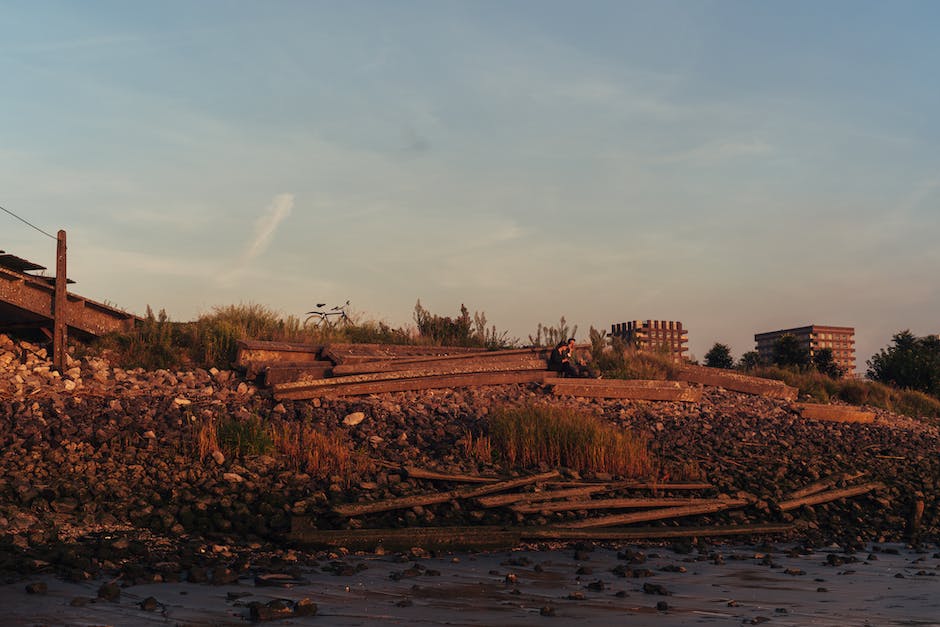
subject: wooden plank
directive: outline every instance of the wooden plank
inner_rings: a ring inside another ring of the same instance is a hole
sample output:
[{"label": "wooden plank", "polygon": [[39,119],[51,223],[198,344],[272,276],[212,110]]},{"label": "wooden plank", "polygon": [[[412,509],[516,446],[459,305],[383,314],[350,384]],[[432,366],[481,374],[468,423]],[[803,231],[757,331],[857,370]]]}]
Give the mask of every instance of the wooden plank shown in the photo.
[{"label": "wooden plank", "polygon": [[275,363],[264,368],[265,375],[264,384],[270,387],[278,384],[295,382],[307,380],[321,379],[330,375],[332,371],[332,362],[318,361],[306,363],[301,362]]},{"label": "wooden plank", "polygon": [[530,383],[539,383],[545,378],[545,371],[531,371],[486,373],[475,373],[456,375],[432,376],[415,379],[410,379],[357,383],[333,387],[326,387],[283,392],[278,392],[275,388],[275,399],[280,400],[302,400],[325,396],[335,397],[374,394],[403,391],[513,384]]},{"label": "wooden plank", "polygon": [[302,363],[311,363],[320,361],[320,356],[323,346],[318,345],[278,342],[256,341],[239,341],[235,365],[248,371],[249,376],[254,376],[261,372],[267,366],[281,362]]},{"label": "wooden plank", "polygon": [[519,503],[532,503],[567,498],[589,496],[593,494],[615,489],[609,485],[598,485],[556,490],[548,490],[537,492],[532,492],[496,495],[478,498],[476,503],[485,508],[499,507]]},{"label": "wooden plank", "polygon": [[806,403],[797,403],[796,406],[799,410],[802,417],[815,420],[850,423],[871,423],[875,421],[875,416],[874,412],[866,411],[861,410],[855,407],[848,407],[844,406]]},{"label": "wooden plank", "polygon": [[674,483],[646,482],[621,482],[613,484],[609,483],[585,482],[548,482],[547,487],[611,485],[623,489],[647,489],[655,491],[665,491],[706,490],[714,487],[712,484],[704,482]]},{"label": "wooden plank", "polygon": [[783,534],[791,532],[796,528],[794,524],[770,524],[676,527],[618,528],[600,529],[575,529],[560,527],[538,528],[522,528],[522,539],[526,541],[543,541],[554,540],[563,541],[584,540],[607,541],[621,541],[691,537],[712,537],[775,534]]},{"label": "wooden plank", "polygon": [[435,346],[391,344],[343,343],[331,343],[324,348],[323,354],[333,360],[335,364],[340,365],[359,358],[374,359],[384,359],[402,357],[437,356],[485,352],[486,349],[475,347]]},{"label": "wooden plank", "polygon": [[429,366],[435,364],[446,365],[459,363],[470,360],[489,363],[506,362],[511,363],[528,362],[541,359],[544,367],[547,362],[536,352],[525,350],[526,351],[500,352],[477,353],[448,356],[434,356],[415,358],[401,358],[385,360],[376,360],[359,363],[337,365],[334,369],[334,375],[349,375],[412,369],[416,366]]},{"label": "wooden plank", "polygon": [[830,488],[840,482],[846,481],[853,481],[865,475],[865,472],[852,474],[848,473],[835,473],[786,495],[785,500],[793,500],[821,492]]},{"label": "wooden plank", "polygon": [[511,527],[489,526],[461,527],[413,527],[394,529],[318,530],[315,525],[317,518],[310,516],[294,516],[291,522],[290,540],[301,545],[320,548],[333,547],[371,551],[379,547],[391,551],[405,551],[416,546],[431,550],[484,550],[511,549],[524,542],[569,541],[583,540],[604,541],[626,541],[655,539],[742,536],[791,533],[796,527],[792,524],[766,524],[710,526],[587,529],[576,529],[561,527]]},{"label": "wooden plank", "polygon": [[885,484],[877,482],[873,482],[847,488],[821,492],[800,498],[787,500],[779,503],[778,506],[781,511],[788,511],[805,505],[809,506],[824,503],[831,502],[839,499],[852,497],[864,494],[874,490],[883,489]]},{"label": "wooden plank", "polygon": [[516,505],[510,508],[513,512],[525,514],[535,514],[543,512],[571,511],[609,509],[634,509],[664,507],[690,506],[726,503],[728,499],[668,497],[661,497],[657,498],[620,498],[559,501],[547,503]]},{"label": "wooden plank", "polygon": [[779,381],[750,376],[722,369],[686,364],[681,367],[679,373],[675,379],[715,387],[720,387],[728,390],[786,400],[796,400],[798,393],[798,389],[787,385]]},{"label": "wooden plank", "polygon": [[315,517],[295,517],[291,520],[291,531],[288,537],[296,543],[317,547],[343,547],[353,550],[373,550],[378,547],[393,551],[404,551],[417,546],[427,549],[456,550],[480,550],[510,548],[517,546],[521,540],[521,530],[490,526],[425,528],[421,527],[412,527],[397,529],[321,530],[315,529]]},{"label": "wooden plank", "polygon": [[466,483],[495,483],[501,480],[496,477],[473,476],[435,472],[410,466],[405,466],[400,469],[409,478]]},{"label": "wooden plank", "polygon": [[679,518],[689,516],[713,513],[746,505],[747,501],[743,499],[730,499],[710,504],[659,508],[642,512],[615,515],[586,519],[566,525],[571,528],[586,528],[622,525],[655,520]]},{"label": "wooden plank", "polygon": [[351,517],[374,513],[383,512],[456,500],[474,498],[489,494],[549,480],[558,477],[560,473],[556,470],[545,473],[491,484],[479,487],[472,487],[435,493],[402,497],[373,502],[338,505],[332,509],[338,515]]},{"label": "wooden plank", "polygon": [[666,381],[572,379],[556,378],[550,380],[546,380],[546,384],[551,384],[553,394],[591,398],[616,398],[636,400],[686,402],[701,402],[702,388],[692,387],[685,383]]},{"label": "wooden plank", "polygon": [[435,365],[404,370],[360,374],[280,384],[275,387],[275,392],[289,392],[320,387],[333,387],[359,383],[419,378],[434,376],[496,372],[510,372],[534,370],[545,371],[545,363],[539,360],[529,360],[525,362],[489,362],[473,360],[469,362],[462,362],[458,364]]}]

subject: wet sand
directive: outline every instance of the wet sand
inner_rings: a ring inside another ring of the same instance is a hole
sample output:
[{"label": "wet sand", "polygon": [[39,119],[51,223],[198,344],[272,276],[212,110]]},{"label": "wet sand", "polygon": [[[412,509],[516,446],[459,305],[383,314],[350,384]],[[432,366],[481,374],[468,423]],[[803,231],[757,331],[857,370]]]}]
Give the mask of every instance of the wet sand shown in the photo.
[{"label": "wet sand", "polygon": [[[940,549],[934,546],[917,551],[898,545],[875,546],[848,556],[836,547],[817,549],[806,556],[788,552],[792,546],[758,547],[715,544],[705,552],[677,553],[670,548],[638,546],[617,550],[599,548],[588,552],[568,548],[555,550],[523,550],[402,560],[401,556],[351,555],[339,558],[349,575],[337,575],[323,570],[330,562],[299,573],[304,581],[285,587],[260,586],[250,571],[235,584],[218,586],[186,583],[147,584],[123,588],[117,602],[95,598],[102,581],[71,583],[48,577],[0,586],[3,625],[242,625],[249,621],[249,602],[308,598],[318,605],[317,615],[271,621],[287,625],[438,625],[497,626],[572,624],[598,626],[624,622],[647,625],[736,625],[743,624],[798,625],[940,625]],[[25,584],[41,580],[49,586],[46,594],[27,594]],[[139,604],[150,596],[159,602],[156,611],[144,611]],[[633,564],[627,557],[643,553],[645,561]]]}]

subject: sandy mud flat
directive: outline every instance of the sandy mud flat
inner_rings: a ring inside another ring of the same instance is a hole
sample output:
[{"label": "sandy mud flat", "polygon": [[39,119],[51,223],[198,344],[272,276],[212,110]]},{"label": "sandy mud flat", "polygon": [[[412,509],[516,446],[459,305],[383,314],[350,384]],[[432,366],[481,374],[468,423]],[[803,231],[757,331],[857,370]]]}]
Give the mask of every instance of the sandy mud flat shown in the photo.
[{"label": "sandy mud flat", "polygon": [[[721,625],[744,624],[797,625],[940,625],[940,549],[934,546],[916,550],[899,545],[874,545],[847,555],[835,546],[807,551],[791,546],[741,546],[716,544],[689,552],[668,547],[633,546],[619,550],[589,547],[447,555],[417,559],[399,555],[346,555],[278,578],[258,579],[249,571],[234,584],[218,586],[188,583],[149,584],[125,587],[115,602],[97,598],[101,580],[76,583],[41,577],[0,587],[4,625],[236,625],[250,622],[249,604],[277,599],[308,599],[317,604],[317,615],[276,620],[271,624],[318,625],[608,625],[626,622],[648,625]],[[48,586],[45,593],[27,593],[25,584],[42,581]],[[140,604],[152,596],[156,609],[145,611]]]}]

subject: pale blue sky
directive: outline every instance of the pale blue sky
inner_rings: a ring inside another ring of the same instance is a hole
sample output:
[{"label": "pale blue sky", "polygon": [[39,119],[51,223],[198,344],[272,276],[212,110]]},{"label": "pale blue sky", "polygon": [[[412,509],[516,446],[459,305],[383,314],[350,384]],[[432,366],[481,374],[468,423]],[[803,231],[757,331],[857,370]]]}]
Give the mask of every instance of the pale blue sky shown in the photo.
[{"label": "pale blue sky", "polygon": [[[856,326],[859,367],[897,331],[939,332],[940,206],[940,2],[664,2],[452,2],[363,2],[0,2],[0,204],[52,233],[65,228],[75,292],[142,314],[148,304],[186,321],[219,305],[252,302],[298,316],[317,302],[352,301],[355,310],[395,325],[409,323],[416,299],[436,313],[454,314],[462,302],[523,341],[540,322],[554,323],[563,315],[582,329],[633,319],[678,319],[690,329],[691,353],[700,358],[716,340],[729,344],[736,356],[753,348],[753,333],[812,323]],[[0,213],[0,248],[54,268],[54,242]]]}]

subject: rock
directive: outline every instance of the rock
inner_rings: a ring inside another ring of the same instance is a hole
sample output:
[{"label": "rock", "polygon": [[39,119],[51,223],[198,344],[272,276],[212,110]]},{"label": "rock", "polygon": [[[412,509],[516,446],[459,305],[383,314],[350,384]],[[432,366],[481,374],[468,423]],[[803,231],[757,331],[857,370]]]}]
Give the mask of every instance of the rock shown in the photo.
[{"label": "rock", "polygon": [[44,582],[34,582],[26,585],[25,589],[28,594],[46,594],[48,591],[48,585]]},{"label": "rock", "polygon": [[365,412],[354,412],[345,416],[342,422],[345,426],[355,426],[363,422],[365,418]]},{"label": "rock", "polygon": [[140,602],[140,608],[145,611],[151,612],[156,611],[159,606],[159,604],[156,598],[152,596],[146,598]]},{"label": "rock", "polygon": [[115,583],[106,583],[99,587],[97,597],[107,601],[116,601],[120,598],[121,590],[119,586]]}]

